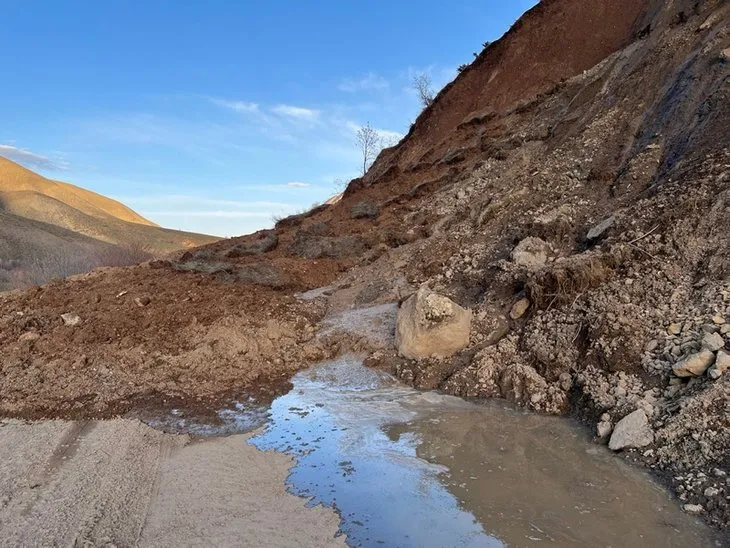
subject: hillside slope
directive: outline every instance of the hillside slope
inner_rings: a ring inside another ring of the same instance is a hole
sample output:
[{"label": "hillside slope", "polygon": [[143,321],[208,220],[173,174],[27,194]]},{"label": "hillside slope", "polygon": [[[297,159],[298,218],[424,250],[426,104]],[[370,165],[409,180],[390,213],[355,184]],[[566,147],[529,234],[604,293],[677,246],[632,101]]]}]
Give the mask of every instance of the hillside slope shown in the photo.
[{"label": "hillside slope", "polygon": [[126,206],[116,201],[70,184],[49,180],[0,156],[0,210],[18,216],[58,226],[105,242],[149,251],[155,253],[163,253],[213,242],[218,238],[209,236],[166,229],[162,228],[141,216]]},{"label": "hillside slope", "polygon": [[146,258],[144,254],[137,254],[57,226],[28,219],[0,211],[0,291],[30,285],[44,283],[51,279],[86,272],[99,265],[118,266],[133,264]]},{"label": "hillside slope", "polygon": [[47,179],[5,158],[0,157],[0,189],[3,193],[10,192],[23,192],[30,195],[31,193],[52,198],[88,215],[101,218],[111,218],[151,226],[157,226],[121,203],[91,191],[66,183]]},{"label": "hillside slope", "polygon": [[[220,242],[142,267],[100,273],[27,293],[0,297],[1,413],[20,416],[107,416],[164,398],[198,408],[232,393],[280,391],[297,368],[343,352],[367,352],[369,365],[388,369],[408,384],[470,397],[502,397],[540,413],[572,414],[591,426],[599,442],[630,412],[645,414],[653,442],[622,454],[662,474],[689,508],[721,528],[730,525],[726,476],[730,470],[730,377],[720,366],[730,349],[730,43],[730,4],[725,1],[614,1],[544,0],[485,52],[436,98],[399,145],[383,152],[366,176],[351,182],[340,201],[279,222],[275,230]],[[470,346],[452,358],[411,360],[398,356],[389,338],[339,332],[370,317],[363,313],[324,329],[324,315],[400,301],[425,284],[473,311]],[[709,353],[715,373],[681,377],[675,372],[699,355],[706,362]],[[63,326],[58,316],[71,310],[84,320],[76,329]],[[296,292],[329,286],[301,301]],[[145,308],[134,305],[135,296],[151,299]]]}]

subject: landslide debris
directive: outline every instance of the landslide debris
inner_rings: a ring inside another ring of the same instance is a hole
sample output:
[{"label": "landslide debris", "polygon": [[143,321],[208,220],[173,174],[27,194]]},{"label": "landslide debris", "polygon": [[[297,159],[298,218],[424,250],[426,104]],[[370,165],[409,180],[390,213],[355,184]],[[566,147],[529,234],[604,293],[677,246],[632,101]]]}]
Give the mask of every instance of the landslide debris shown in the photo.
[{"label": "landslide debris", "polygon": [[[134,398],[214,398],[233,390],[254,390],[277,379],[283,384],[296,369],[338,352],[369,351],[368,364],[388,369],[412,385],[472,397],[502,397],[539,412],[574,415],[595,429],[597,441],[612,444],[623,455],[657,470],[673,487],[685,509],[725,529],[730,523],[730,376],[727,372],[730,347],[730,136],[730,5],[719,0],[699,2],[543,0],[500,40],[489,47],[423,112],[400,145],[385,150],[365,177],[352,181],[338,201],[283,220],[270,232],[218,242],[177,258],[123,270],[107,270],[28,292],[0,295],[0,412],[11,415],[98,416],[135,405]],[[319,332],[326,314],[344,319],[366,306],[382,313],[423,288],[446,297],[472,314],[468,346],[450,357],[409,359],[398,355],[393,339]],[[80,325],[63,326],[60,314],[78,314]],[[142,308],[133,301],[144,294],[152,300]]]}]

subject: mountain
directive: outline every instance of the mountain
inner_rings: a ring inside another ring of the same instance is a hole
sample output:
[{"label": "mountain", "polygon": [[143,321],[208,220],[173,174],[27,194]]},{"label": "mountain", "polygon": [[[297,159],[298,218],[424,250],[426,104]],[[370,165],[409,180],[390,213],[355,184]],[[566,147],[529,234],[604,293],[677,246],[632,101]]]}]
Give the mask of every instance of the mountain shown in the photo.
[{"label": "mountain", "polygon": [[[569,414],[586,423],[600,443],[613,434],[632,433],[625,454],[663,477],[692,512],[727,531],[730,515],[722,490],[730,446],[730,329],[730,3],[722,0],[544,0],[522,17],[504,37],[488,46],[421,114],[400,144],[383,151],[366,175],[351,182],[338,202],[280,221],[273,230],[221,241],[164,260],[128,269],[113,269],[30,292],[0,297],[0,359],[6,374],[0,377],[0,413],[19,416],[109,416],[168,399],[170,406],[221,409],[227,395],[281,393],[296,369],[349,352],[367,355],[366,363],[390,372],[407,384],[466,397],[503,398],[538,413]],[[412,360],[400,355],[393,336],[395,306],[425,286],[472,311],[469,345],[453,356]],[[71,311],[84,320],[75,332],[61,329],[60,314]],[[22,336],[38,339],[38,344],[21,345]],[[146,308],[133,304],[145,296]]]},{"label": "mountain", "polygon": [[7,159],[0,157],[0,291],[16,287],[44,283],[49,280],[89,271],[98,266],[123,266],[137,263],[158,255],[217,241],[215,237],[166,229],[158,226],[119,202],[70,184],[47,179]]},{"label": "mountain", "polygon": [[161,228],[124,205],[112,199],[67,183],[47,179],[7,159],[0,157],[0,210],[21,217],[61,227],[104,242],[147,250],[152,253],[163,253],[213,242],[215,237]]}]

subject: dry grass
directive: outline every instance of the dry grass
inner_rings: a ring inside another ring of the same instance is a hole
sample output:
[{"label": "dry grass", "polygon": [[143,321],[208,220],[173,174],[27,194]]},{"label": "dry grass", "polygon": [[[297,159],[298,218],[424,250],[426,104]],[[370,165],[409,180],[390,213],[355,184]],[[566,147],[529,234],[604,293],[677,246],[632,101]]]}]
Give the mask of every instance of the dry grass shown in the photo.
[{"label": "dry grass", "polygon": [[616,265],[614,257],[606,254],[590,252],[562,259],[535,272],[530,273],[526,282],[526,287],[529,297],[537,306],[542,308],[554,305],[562,305],[571,303],[577,296],[600,285],[610,277]]},{"label": "dry grass", "polygon": [[0,290],[8,290],[21,289],[41,285],[53,280],[63,279],[73,275],[85,273],[100,267],[118,267],[135,265],[150,259],[152,255],[143,250],[110,246],[106,248],[86,251],[78,250],[73,254],[55,254],[26,261],[0,261]]}]

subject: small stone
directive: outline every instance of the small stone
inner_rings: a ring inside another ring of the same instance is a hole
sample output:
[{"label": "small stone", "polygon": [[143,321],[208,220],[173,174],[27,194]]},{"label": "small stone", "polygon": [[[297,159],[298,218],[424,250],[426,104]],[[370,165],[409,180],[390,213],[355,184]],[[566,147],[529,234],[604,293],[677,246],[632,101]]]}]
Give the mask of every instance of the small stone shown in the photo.
[{"label": "small stone", "polygon": [[720,333],[724,335],[730,334],[730,324],[725,324],[721,326]]},{"label": "small stone", "polygon": [[669,326],[667,330],[669,334],[675,335],[679,335],[681,333],[682,329],[682,324],[680,323],[674,323]]},{"label": "small stone", "polygon": [[718,489],[714,487],[707,487],[704,491],[704,496],[709,497],[713,497],[719,494],[720,493],[719,489]]},{"label": "small stone", "polygon": [[80,325],[81,319],[78,315],[71,313],[65,313],[61,315],[62,322],[67,326],[75,326]]},{"label": "small stone", "polygon": [[142,296],[134,299],[134,302],[140,307],[145,307],[150,304],[151,300],[152,299],[148,296]]},{"label": "small stone", "polygon": [[715,477],[726,477],[727,475],[727,473],[723,470],[718,468],[714,468],[713,471],[713,475],[714,473]]},{"label": "small stone", "polygon": [[708,370],[708,375],[714,380],[719,379],[724,373],[730,369],[730,355],[721,350],[717,353],[714,365]]},{"label": "small stone", "polygon": [[652,352],[657,349],[658,345],[659,347],[659,342],[656,340],[651,340],[646,346],[646,352]]},{"label": "small stone", "polygon": [[708,333],[703,337],[702,342],[702,347],[712,352],[717,351],[724,347],[725,343],[724,338],[718,333]]},{"label": "small stone", "polygon": [[680,377],[698,377],[704,374],[712,364],[715,358],[714,353],[708,350],[704,350],[692,355],[674,365],[672,369],[675,376]]},{"label": "small stone", "polygon": [[513,305],[511,309],[510,314],[511,319],[516,320],[522,318],[529,308],[531,304],[530,299],[524,298],[518,301]]},{"label": "small stone", "polygon": [[616,220],[615,216],[610,216],[591,228],[588,232],[586,238],[589,240],[596,240],[604,236],[610,228],[614,225]]},{"label": "small stone", "polygon": [[702,506],[698,504],[684,504],[683,507],[684,511],[690,514],[699,514],[703,512],[704,510],[703,506]]},{"label": "small stone", "polygon": [[714,323],[717,325],[723,325],[727,322],[725,320],[722,316],[718,315],[714,315],[712,319],[713,323]]},{"label": "small stone", "polygon": [[654,439],[654,435],[652,430],[649,425],[647,415],[643,409],[639,409],[626,416],[618,422],[612,433],[609,443],[609,448],[614,451],[629,448],[636,448],[643,447],[652,443]]},{"label": "small stone", "polygon": [[597,437],[602,440],[608,439],[613,429],[613,424],[609,421],[602,421],[597,424]]},{"label": "small stone", "polygon": [[37,340],[41,337],[38,333],[34,332],[26,332],[21,335],[18,340],[21,342],[32,342]]}]

